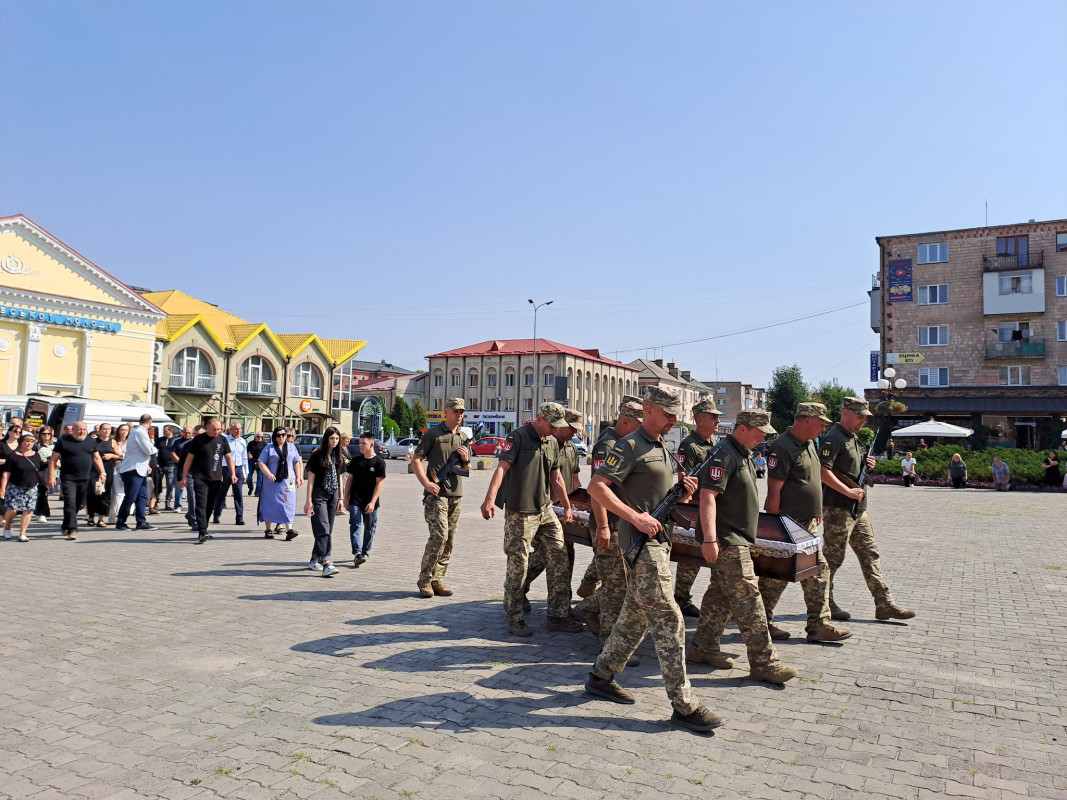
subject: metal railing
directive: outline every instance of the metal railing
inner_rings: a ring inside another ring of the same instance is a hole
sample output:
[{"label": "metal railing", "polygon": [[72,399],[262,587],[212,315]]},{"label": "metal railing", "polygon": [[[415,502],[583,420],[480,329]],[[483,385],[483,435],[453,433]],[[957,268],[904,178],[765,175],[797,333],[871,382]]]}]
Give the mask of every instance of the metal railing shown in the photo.
[{"label": "metal railing", "polygon": [[1045,340],[1030,339],[1028,340],[1015,340],[1004,342],[986,342],[986,358],[1032,358],[1045,356]]},{"label": "metal railing", "polygon": [[237,394],[243,394],[269,396],[277,396],[277,380],[269,380],[261,379],[259,380],[238,380],[237,385]]},{"label": "metal railing", "polygon": [[986,271],[1005,271],[1043,267],[1043,250],[1024,254],[983,256],[983,266]]},{"label": "metal railing", "polygon": [[182,390],[200,392],[212,392],[216,391],[216,375],[190,374],[186,374],[174,372],[170,373],[168,385],[171,390]]}]

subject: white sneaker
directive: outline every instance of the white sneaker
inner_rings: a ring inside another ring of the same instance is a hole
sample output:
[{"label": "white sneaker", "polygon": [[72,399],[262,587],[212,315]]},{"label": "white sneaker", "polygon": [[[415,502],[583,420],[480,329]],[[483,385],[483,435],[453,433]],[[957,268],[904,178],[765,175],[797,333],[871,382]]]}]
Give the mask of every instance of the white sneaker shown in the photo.
[{"label": "white sneaker", "polygon": [[20,535],[17,539],[21,542],[27,542],[31,540],[28,537],[24,535]]},{"label": "white sneaker", "polygon": [[336,574],[340,571],[337,567],[332,564],[328,564],[323,567],[323,572],[322,577],[326,578],[331,577]]},{"label": "white sneaker", "polygon": [[318,571],[323,569],[323,565],[317,561],[313,560],[309,564],[309,569],[313,571]]},{"label": "white sneaker", "polygon": [[3,538],[5,539],[9,539],[14,538],[10,529],[5,528],[3,532]]},{"label": "white sneaker", "polygon": [[36,521],[40,523],[47,523],[48,521],[47,517],[42,515],[39,515]]}]

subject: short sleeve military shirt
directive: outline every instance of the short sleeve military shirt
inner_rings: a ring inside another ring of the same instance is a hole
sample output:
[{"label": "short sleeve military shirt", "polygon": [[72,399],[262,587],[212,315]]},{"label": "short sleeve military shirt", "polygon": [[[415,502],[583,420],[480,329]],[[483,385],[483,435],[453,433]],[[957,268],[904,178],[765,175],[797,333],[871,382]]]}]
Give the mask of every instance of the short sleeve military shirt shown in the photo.
[{"label": "short sleeve military shirt", "polygon": [[[592,472],[595,474],[603,464],[608,454],[620,437],[613,426],[605,429],[593,447],[591,452],[592,464]],[[618,516],[608,511],[608,524],[617,528]],[[588,526],[593,530],[597,527],[594,514],[590,513]],[[613,484],[611,489],[615,490]]]},{"label": "short sleeve military shirt", "polygon": [[678,446],[677,459],[682,468],[687,471],[692,470],[704,461],[713,448],[715,444],[702,438],[694,431],[687,436]]},{"label": "short sleeve military shirt", "polygon": [[571,491],[573,485],[573,476],[580,473],[579,455],[576,447],[572,442],[568,441],[559,446],[558,463],[566,488]]},{"label": "short sleeve military shirt", "polygon": [[[623,502],[640,512],[651,512],[662,501],[676,481],[673,458],[662,441],[646,432],[642,426],[635,431],[617,441],[607,455],[603,464],[595,473],[612,482]],[[627,522],[618,520],[619,547],[625,552],[638,532]]]},{"label": "short sleeve military shirt", "polygon": [[550,501],[551,472],[559,468],[559,442],[550,434],[543,439],[538,436],[532,424],[526,424],[510,432],[501,446],[500,460],[511,464],[501,490],[504,505],[507,511],[529,514],[541,512]]},{"label": "short sleeve military shirt", "polygon": [[784,482],[780,494],[780,512],[804,522],[822,516],[822,506],[823,498],[820,463],[814,442],[803,442],[788,430],[775,440],[767,455],[768,479]]},{"label": "short sleeve military shirt", "polygon": [[[840,423],[836,423],[820,438],[819,451],[819,458],[822,465],[855,481],[859,477],[866,454],[856,435],[849,433]],[[851,509],[854,500],[827,486],[823,498],[824,507]],[[866,493],[864,499],[859,504],[857,513],[865,512],[867,505]]]},{"label": "short sleeve military shirt", "polygon": [[742,447],[731,434],[721,438],[712,453],[712,460],[706,473],[701,477],[700,488],[716,491],[716,536],[721,546],[750,545],[755,543],[759,517],[758,494],[754,467],[748,450]]},{"label": "short sleeve military shirt", "polygon": [[[458,431],[454,432],[450,430],[442,423],[437,423],[427,428],[414,452],[424,459],[428,468],[427,476],[429,480],[436,482],[438,474],[456,449],[464,444],[464,437]],[[442,487],[439,496],[462,497],[462,476],[453,475],[448,487]]]}]

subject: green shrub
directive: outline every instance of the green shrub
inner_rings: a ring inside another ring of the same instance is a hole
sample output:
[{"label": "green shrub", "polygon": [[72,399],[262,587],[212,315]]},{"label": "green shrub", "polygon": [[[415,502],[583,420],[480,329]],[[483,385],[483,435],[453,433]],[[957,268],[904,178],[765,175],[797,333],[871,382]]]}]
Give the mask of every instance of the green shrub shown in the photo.
[{"label": "green shrub", "polygon": [[[1043,482],[1045,471],[1042,466],[1048,451],[1033,451],[999,447],[972,451],[963,449],[958,445],[947,444],[934,446],[925,451],[912,451],[916,461],[916,472],[922,478],[944,478],[952,455],[958,452],[968,468],[969,479],[976,481],[992,481],[992,461],[994,456],[999,456],[1010,468],[1012,482],[1039,484]],[[905,456],[902,451],[897,457],[879,461],[873,471],[876,475],[900,476],[900,460]],[[1062,463],[1067,454],[1060,452],[1058,457]]]}]

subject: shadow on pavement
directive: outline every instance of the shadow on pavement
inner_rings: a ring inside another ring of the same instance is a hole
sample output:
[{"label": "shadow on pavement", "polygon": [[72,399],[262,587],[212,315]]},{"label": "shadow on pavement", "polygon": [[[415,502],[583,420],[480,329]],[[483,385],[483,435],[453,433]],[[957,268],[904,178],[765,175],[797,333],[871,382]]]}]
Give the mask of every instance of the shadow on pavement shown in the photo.
[{"label": "shadow on pavement", "polygon": [[360,591],[356,590],[316,591],[309,591],[300,592],[289,592],[261,595],[252,595],[238,596],[239,600],[274,601],[329,602],[380,602],[410,598],[413,593],[406,591]]}]

